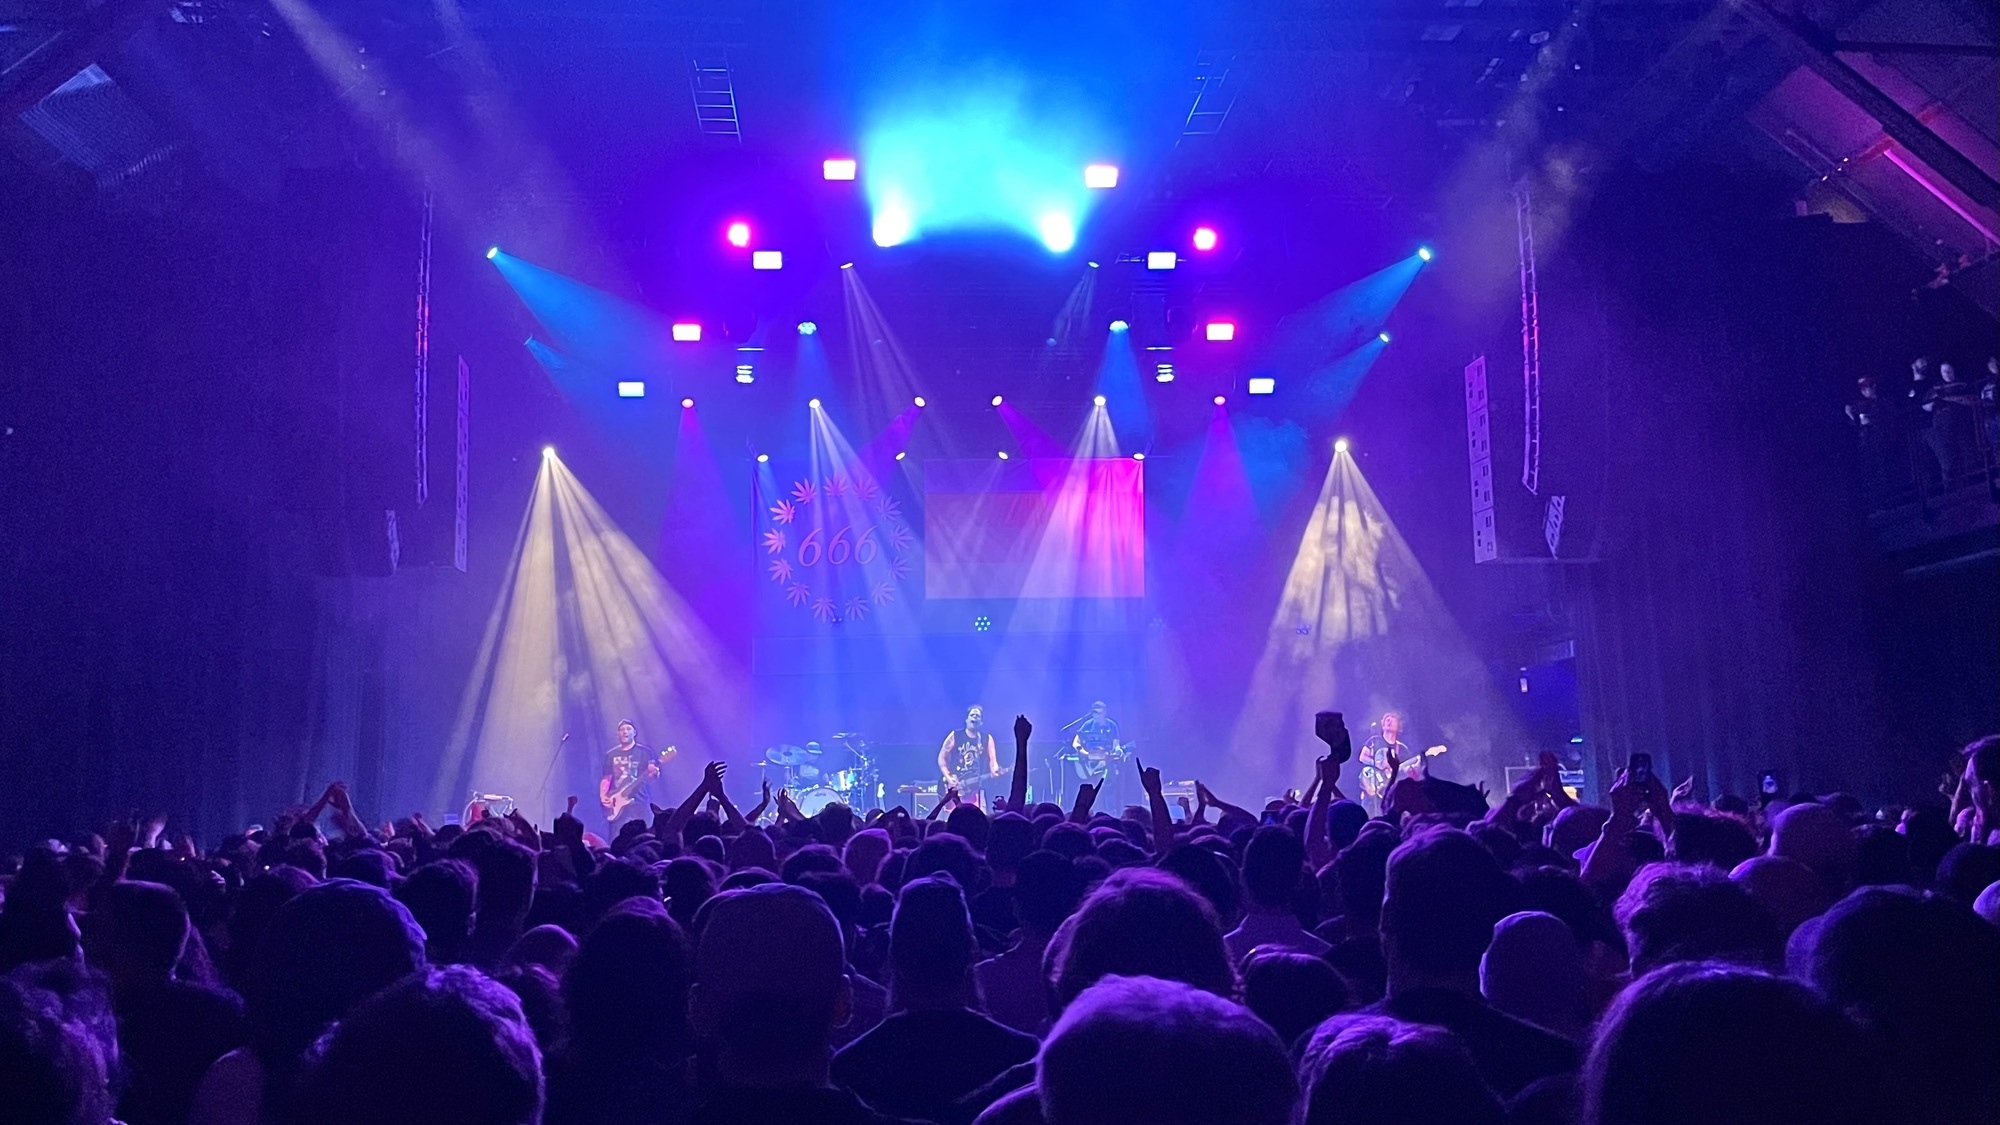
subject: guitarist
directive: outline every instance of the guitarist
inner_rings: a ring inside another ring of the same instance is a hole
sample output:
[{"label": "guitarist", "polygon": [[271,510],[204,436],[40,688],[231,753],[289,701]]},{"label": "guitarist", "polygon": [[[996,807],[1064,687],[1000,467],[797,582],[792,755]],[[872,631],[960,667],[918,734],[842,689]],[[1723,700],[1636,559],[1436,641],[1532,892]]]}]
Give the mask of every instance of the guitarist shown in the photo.
[{"label": "guitarist", "polygon": [[996,743],[991,734],[983,731],[983,708],[975,703],[967,712],[964,729],[951,732],[943,742],[938,757],[938,766],[942,781],[941,793],[952,788],[959,788],[965,798],[977,803],[976,787],[983,779],[1001,776]]},{"label": "guitarist", "polygon": [[658,762],[650,749],[637,741],[635,724],[628,720],[617,725],[617,744],[605,752],[605,769],[599,785],[599,798],[609,824],[615,826],[625,820],[648,817],[649,811],[649,783],[659,772]]}]

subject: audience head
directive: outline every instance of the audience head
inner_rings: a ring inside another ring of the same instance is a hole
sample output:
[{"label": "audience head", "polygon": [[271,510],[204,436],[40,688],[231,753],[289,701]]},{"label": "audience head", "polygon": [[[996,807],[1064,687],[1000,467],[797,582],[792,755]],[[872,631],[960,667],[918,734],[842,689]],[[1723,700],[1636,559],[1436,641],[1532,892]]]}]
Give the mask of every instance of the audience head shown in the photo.
[{"label": "audience head", "polygon": [[971,970],[977,946],[962,888],[948,876],[941,874],[922,877],[906,883],[896,906],[890,930],[889,966],[892,1003],[899,1009],[968,1007],[972,999]]},{"label": "audience head", "polygon": [[659,902],[635,897],[612,907],[583,938],[561,983],[568,1011],[570,1042],[578,1054],[607,1060],[678,1060],[692,1052],[686,1016],[691,971],[689,946],[680,928]]},{"label": "audience head", "polygon": [[1259,947],[1246,958],[1242,970],[1243,1003],[1262,1020],[1288,1045],[1325,1019],[1354,1006],[1354,997],[1347,983],[1324,957],[1272,947]]},{"label": "audience head", "polygon": [[112,1125],[115,1102],[113,1087],[120,1070],[115,1021],[103,980],[72,962],[52,961],[20,967],[0,979],[0,1121],[13,1125]]},{"label": "audience head", "polygon": [[989,841],[991,824],[986,814],[975,805],[962,804],[946,816],[946,831],[963,839],[977,852],[984,854]]},{"label": "audience head", "polygon": [[1969,907],[1984,888],[2000,878],[2000,847],[1982,844],[1964,843],[1956,846],[1946,853],[1937,866],[1935,886],[1939,892]]},{"label": "audience head", "polygon": [[1359,803],[1349,800],[1342,800],[1331,803],[1327,815],[1328,831],[1335,848],[1345,848],[1353,842],[1369,819],[1366,808]]},{"label": "audience head", "polygon": [[1768,854],[1796,860],[1812,870],[1822,886],[1835,893],[1843,893],[1852,880],[1857,844],[1847,818],[1826,805],[1807,803],[1788,806],[1773,819]]},{"label": "audience head", "polygon": [[1544,832],[1544,844],[1566,857],[1571,856],[1598,838],[1604,825],[1610,818],[1611,810],[1604,807],[1578,804],[1563,808],[1550,823]]},{"label": "audience head", "polygon": [[1568,1037],[1579,1038],[1587,1030],[1591,1014],[1587,972],[1581,946],[1568,925],[1551,914],[1523,911],[1500,920],[1480,964],[1480,990],[1487,1001],[1500,1010]]},{"label": "audience head", "polygon": [[1037,835],[1030,820],[1018,813],[1007,812],[993,818],[984,850],[988,863],[996,871],[1012,871],[1023,856],[1036,849]]},{"label": "audience head", "polygon": [[1208,903],[1178,879],[1163,872],[1141,868],[1118,871],[1088,895],[1069,924],[1068,940],[1055,951],[1052,976],[1056,1005],[1065,1005],[1096,981],[1110,975],[1149,976],[1186,983],[1221,996],[1233,995],[1237,982],[1215,915]]},{"label": "audience head", "polygon": [[1812,1122],[1816,1125],[1874,1125],[1897,1118],[1880,1096],[1881,1080],[1871,1048],[1845,1015],[1801,983],[1740,967],[1689,962],[1671,965],[1648,975],[1627,988],[1603,1019],[1583,1075],[1584,1125],[1685,1125],[1689,1122],[1742,1125],[1776,1121]]},{"label": "audience head", "polygon": [[1180,878],[1199,893],[1212,907],[1220,924],[1225,930],[1233,927],[1242,915],[1242,891],[1235,865],[1230,859],[1214,850],[1197,845],[1183,845],[1172,848],[1158,863],[1159,868]]},{"label": "audience head", "polygon": [[246,1001],[253,1028],[253,1044],[266,1067],[276,1073],[288,1072],[324,1029],[364,999],[426,965],[422,932],[409,912],[380,888],[351,881],[333,881],[309,888],[282,905],[263,932]]},{"label": "audience head", "polygon": [[1244,1007],[1183,982],[1142,977],[1110,976],[1076,995],[1050,1032],[1036,1064],[1037,1086],[1044,1122],[1057,1125],[1293,1125],[1298,1086],[1282,1044],[1268,1027]]},{"label": "audience head", "polygon": [[1380,926],[1393,987],[1425,978],[1454,978],[1476,985],[1476,973],[1496,923],[1512,911],[1518,889],[1488,851],[1462,831],[1436,828],[1396,847],[1388,862]]},{"label": "audience head", "polygon": [[1674,861],[1687,864],[1707,864],[1727,872],[1759,853],[1756,837],[1742,821],[1730,816],[1693,809],[1682,809],[1674,817],[1668,853]]},{"label": "audience head", "polygon": [[1716,869],[1706,866],[1655,864],[1639,871],[1616,904],[1615,916],[1625,936],[1633,972],[1641,975],[1663,965],[1681,961],[1723,961],[1763,968],[1777,968],[1783,956],[1783,938],[1770,914],[1747,888]]},{"label": "audience head", "polygon": [[187,946],[190,932],[188,915],[179,894],[167,886],[148,882],[121,881],[104,888],[83,930],[83,947],[90,966],[107,974],[115,988],[164,985],[171,978]]},{"label": "audience head", "polygon": [[967,894],[973,894],[984,889],[986,883],[981,859],[965,839],[949,832],[934,832],[922,842],[909,859],[903,871],[903,879],[906,884],[925,876],[940,873],[949,874]]},{"label": "audience head", "polygon": [[1506,1119],[1499,1100],[1483,1081],[1463,1043],[1449,1031],[1433,1026],[1406,1023],[1384,1016],[1343,1015],[1320,1024],[1304,1047],[1299,1067],[1304,1089],[1304,1125],[1500,1125]]},{"label": "audience head", "polygon": [[539,1125],[543,1095],[541,1054],[518,999],[509,989],[471,967],[455,966],[418,972],[358,1005],[319,1042],[306,1063],[295,1120],[299,1125],[359,1121],[377,1125],[426,1125],[446,1121],[471,1125]]},{"label": "audience head", "polygon": [[767,884],[716,896],[704,905],[697,929],[694,982],[690,1002],[692,1026],[697,1036],[715,1044],[719,1071],[727,1082],[748,1086],[824,1084],[833,1030],[846,1018],[850,996],[845,964],[845,947],[838,922],[822,900],[809,890],[784,884]]},{"label": "audience head", "polygon": [[670,861],[665,867],[663,881],[669,914],[685,929],[691,926],[698,910],[716,891],[716,872],[708,861],[693,857],[682,857]]},{"label": "audience head", "polygon": [[471,863],[457,859],[442,859],[421,865],[412,872],[394,892],[394,897],[406,907],[425,933],[427,953],[431,961],[443,963],[459,960],[472,929],[478,884],[477,872]]},{"label": "audience head", "polygon": [[1243,881],[1250,901],[1258,907],[1269,910],[1289,909],[1294,894],[1304,874],[1306,854],[1304,846],[1290,829],[1275,825],[1267,825],[1256,829],[1244,854]]},{"label": "audience head", "polygon": [[878,828],[869,828],[855,833],[846,843],[843,859],[844,866],[857,883],[864,886],[879,882],[883,863],[893,849],[893,841],[887,832]]},{"label": "audience head", "polygon": [[1073,863],[1056,853],[1043,850],[1027,853],[1016,865],[1015,903],[1023,928],[1030,934],[1045,938],[1051,936],[1061,924],[1075,912],[1083,894],[1082,880]]},{"label": "audience head", "polygon": [[1813,872],[1803,864],[1791,859],[1767,855],[1750,858],[1729,873],[1732,880],[1742,885],[1765,907],[1782,935],[1788,935],[1801,924],[1819,915],[1830,902]]},{"label": "audience head", "polygon": [[1964,1121],[1991,1114],[2000,1103],[2000,1072],[1992,1063],[2000,1054],[2000,952],[2000,934],[1955,902],[1939,896],[1885,888],[1862,888],[1849,895],[1804,931],[1792,952],[1790,970],[1873,1030],[1894,1059],[1898,1075],[1938,1107],[1940,1121]]}]

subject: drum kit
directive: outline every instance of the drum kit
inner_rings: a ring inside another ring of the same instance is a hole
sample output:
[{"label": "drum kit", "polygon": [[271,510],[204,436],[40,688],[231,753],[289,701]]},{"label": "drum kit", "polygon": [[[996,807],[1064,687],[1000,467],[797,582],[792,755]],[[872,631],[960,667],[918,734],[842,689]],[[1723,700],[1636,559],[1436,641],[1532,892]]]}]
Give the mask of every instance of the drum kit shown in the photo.
[{"label": "drum kit", "polygon": [[787,743],[769,747],[764,758],[767,774],[775,769],[783,787],[791,791],[799,810],[809,817],[838,802],[857,812],[869,811],[880,806],[881,789],[877,770],[866,738],[856,732],[842,732],[832,735],[825,743],[809,742],[802,746]]}]

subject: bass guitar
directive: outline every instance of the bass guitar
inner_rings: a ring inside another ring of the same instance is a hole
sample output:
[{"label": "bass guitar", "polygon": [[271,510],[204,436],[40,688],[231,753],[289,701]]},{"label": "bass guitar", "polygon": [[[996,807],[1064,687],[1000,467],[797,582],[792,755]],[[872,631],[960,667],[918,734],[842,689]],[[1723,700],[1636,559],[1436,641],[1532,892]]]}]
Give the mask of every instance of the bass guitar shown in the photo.
[{"label": "bass guitar", "polygon": [[669,746],[650,759],[622,784],[611,788],[601,794],[600,799],[607,820],[615,821],[636,799],[635,794],[639,787],[649,780],[659,775],[661,767],[677,753],[677,747]]}]

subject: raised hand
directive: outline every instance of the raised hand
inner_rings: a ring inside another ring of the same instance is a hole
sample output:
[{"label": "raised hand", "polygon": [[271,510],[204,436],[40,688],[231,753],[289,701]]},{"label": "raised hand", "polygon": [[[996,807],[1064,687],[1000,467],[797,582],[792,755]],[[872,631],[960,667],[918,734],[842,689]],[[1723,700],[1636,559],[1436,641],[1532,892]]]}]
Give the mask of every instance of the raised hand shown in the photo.
[{"label": "raised hand", "polygon": [[1337,763],[1344,763],[1350,758],[1352,750],[1351,738],[1340,712],[1324,711],[1315,714],[1315,735],[1328,746],[1331,755]]},{"label": "raised hand", "polygon": [[1191,820],[1193,815],[1191,802],[1187,796],[1182,796],[1176,799],[1178,805],[1182,810],[1185,818]]},{"label": "raised hand", "polygon": [[565,844],[572,844],[581,842],[584,832],[584,824],[573,814],[579,802],[577,796],[569,796],[567,800],[565,812],[556,818],[553,825],[553,834],[558,841]]},{"label": "raised hand", "polygon": [[718,761],[712,761],[704,767],[702,784],[705,789],[712,792],[720,792],[727,768],[725,763]]},{"label": "raised hand", "polygon": [[1135,756],[1134,761],[1138,769],[1139,778],[1143,790],[1150,796],[1161,792],[1162,783],[1160,770],[1156,767],[1150,768],[1144,767],[1142,762]]},{"label": "raised hand", "polygon": [[1025,715],[1017,715],[1013,729],[1017,743],[1024,743],[1028,741],[1032,733],[1032,724]]},{"label": "raised hand", "polygon": [[771,800],[772,796],[771,784],[769,778],[763,778],[761,784],[761,795],[764,802],[767,803]]},{"label": "raised hand", "polygon": [[1625,769],[1619,769],[1615,781],[1608,794],[1614,817],[1627,820],[1636,820],[1639,812],[1645,807],[1647,795],[1645,789],[1630,782]]},{"label": "raised hand", "polygon": [[944,802],[955,807],[961,803],[961,799],[960,790],[955,786],[947,790],[944,798]]},{"label": "raised hand", "polygon": [[1669,796],[1670,800],[1676,802],[1690,800],[1693,793],[1694,777],[1691,775],[1674,787]]}]

